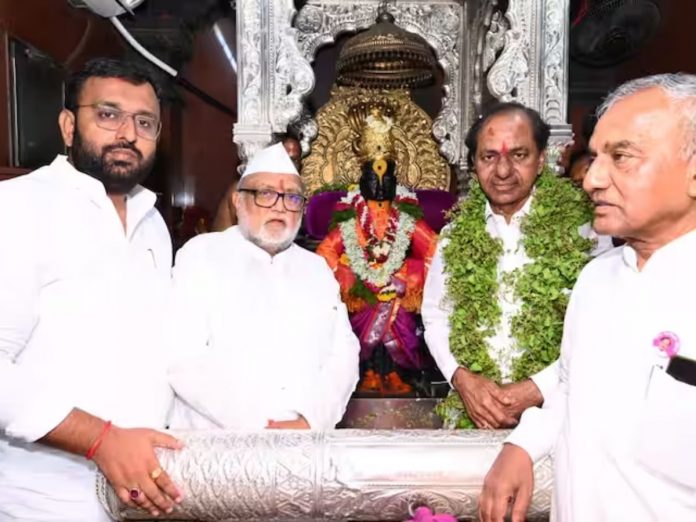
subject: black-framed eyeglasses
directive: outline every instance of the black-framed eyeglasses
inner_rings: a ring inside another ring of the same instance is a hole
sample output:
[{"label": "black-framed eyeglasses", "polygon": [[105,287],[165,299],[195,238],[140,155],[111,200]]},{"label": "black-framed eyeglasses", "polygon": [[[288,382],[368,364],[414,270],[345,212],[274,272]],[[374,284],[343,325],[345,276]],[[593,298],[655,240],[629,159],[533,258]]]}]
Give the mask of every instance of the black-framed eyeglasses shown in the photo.
[{"label": "black-framed eyeglasses", "polygon": [[96,103],[97,104],[79,105],[75,108],[92,108],[95,112],[96,117],[95,122],[97,126],[105,130],[116,131],[121,128],[127,118],[132,118],[134,123],[136,134],[140,137],[149,140],[156,140],[160,133],[162,125],[159,119],[146,114],[134,113],[122,110],[113,106]]},{"label": "black-framed eyeglasses", "polygon": [[237,191],[253,194],[254,202],[257,206],[264,208],[271,208],[277,203],[278,199],[282,198],[284,208],[288,211],[293,212],[297,212],[301,211],[307,199],[303,195],[296,193],[282,193],[268,189],[259,189],[241,188]]}]

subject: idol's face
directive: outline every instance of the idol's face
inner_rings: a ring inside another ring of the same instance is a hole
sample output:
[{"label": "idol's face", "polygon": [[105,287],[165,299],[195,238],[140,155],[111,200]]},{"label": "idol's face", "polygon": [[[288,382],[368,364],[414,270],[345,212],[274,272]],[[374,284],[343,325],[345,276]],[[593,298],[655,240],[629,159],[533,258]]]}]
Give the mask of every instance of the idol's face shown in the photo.
[{"label": "idol's face", "polygon": [[396,198],[397,180],[395,170],[396,166],[394,161],[390,159],[380,159],[373,161],[366,161],[363,165],[362,170],[362,174],[359,181],[360,192],[364,199],[368,201],[392,201]]}]

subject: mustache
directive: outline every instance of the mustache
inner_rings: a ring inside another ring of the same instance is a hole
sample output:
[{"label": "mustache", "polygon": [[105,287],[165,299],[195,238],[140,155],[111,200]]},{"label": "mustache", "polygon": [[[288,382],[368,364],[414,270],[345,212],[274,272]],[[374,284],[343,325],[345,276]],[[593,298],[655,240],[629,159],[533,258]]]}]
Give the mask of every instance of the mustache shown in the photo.
[{"label": "mustache", "polygon": [[609,204],[609,203],[606,199],[604,194],[600,192],[596,191],[598,192],[592,192],[588,194],[590,199],[593,204],[593,205],[597,206],[598,205]]},{"label": "mustache", "polygon": [[132,143],[125,141],[116,143],[104,146],[102,149],[102,155],[116,150],[121,150],[126,149],[134,152],[138,159],[138,160],[142,160],[142,154]]}]

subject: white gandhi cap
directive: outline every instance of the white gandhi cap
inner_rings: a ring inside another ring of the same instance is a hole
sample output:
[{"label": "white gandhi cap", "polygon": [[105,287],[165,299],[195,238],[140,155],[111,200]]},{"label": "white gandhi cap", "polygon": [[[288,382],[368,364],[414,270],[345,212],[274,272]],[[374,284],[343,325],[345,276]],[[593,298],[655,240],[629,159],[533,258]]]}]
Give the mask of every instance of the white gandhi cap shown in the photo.
[{"label": "white gandhi cap", "polygon": [[299,175],[298,171],[286,151],[282,143],[277,143],[263,149],[256,153],[247,165],[242,177],[257,173],[266,173]]}]

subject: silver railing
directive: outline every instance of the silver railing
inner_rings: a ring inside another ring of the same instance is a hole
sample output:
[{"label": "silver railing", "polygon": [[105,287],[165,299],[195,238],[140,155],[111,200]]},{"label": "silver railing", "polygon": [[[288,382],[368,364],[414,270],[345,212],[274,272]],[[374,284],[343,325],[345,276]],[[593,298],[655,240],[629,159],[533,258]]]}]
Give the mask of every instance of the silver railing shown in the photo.
[{"label": "silver railing", "polygon": [[[178,452],[162,451],[159,456],[163,467],[184,492],[184,500],[170,516],[159,516],[160,520],[239,521],[405,521],[414,507],[426,505],[436,512],[449,513],[461,519],[476,519],[477,501],[485,475],[500,449],[507,432],[474,430],[347,430],[325,432],[293,431],[233,432],[191,432],[174,434],[184,441],[186,447]],[[528,520],[545,520],[550,510],[552,486],[552,464],[547,458],[535,466],[535,490]],[[116,520],[141,520],[150,518],[146,513],[123,505],[103,477],[99,476],[97,486],[100,501]]]}]

